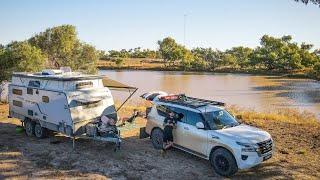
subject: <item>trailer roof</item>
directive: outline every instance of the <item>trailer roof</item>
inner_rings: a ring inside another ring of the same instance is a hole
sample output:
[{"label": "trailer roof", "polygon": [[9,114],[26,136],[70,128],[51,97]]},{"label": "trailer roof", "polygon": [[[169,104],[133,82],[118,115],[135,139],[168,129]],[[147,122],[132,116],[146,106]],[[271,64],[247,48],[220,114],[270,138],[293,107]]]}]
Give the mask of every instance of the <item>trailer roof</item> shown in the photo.
[{"label": "trailer roof", "polygon": [[83,74],[78,72],[66,73],[50,75],[44,75],[41,73],[34,73],[20,72],[16,72],[11,76],[15,77],[32,78],[49,80],[62,81],[71,81],[84,80],[101,79],[105,76],[99,75],[93,75]]}]

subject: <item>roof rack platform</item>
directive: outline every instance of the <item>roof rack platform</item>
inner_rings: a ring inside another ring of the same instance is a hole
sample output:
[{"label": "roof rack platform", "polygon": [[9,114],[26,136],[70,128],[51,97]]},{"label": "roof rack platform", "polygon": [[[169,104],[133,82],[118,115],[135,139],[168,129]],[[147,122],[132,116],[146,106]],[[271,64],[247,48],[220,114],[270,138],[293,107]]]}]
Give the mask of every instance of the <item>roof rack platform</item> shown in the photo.
[{"label": "roof rack platform", "polygon": [[223,106],[225,106],[225,103],[216,101],[203,99],[192,97],[187,96],[184,94],[179,94],[177,95],[173,95],[163,96],[159,98],[159,101],[164,102],[168,102],[172,103],[189,107],[193,108],[197,108],[208,105]]}]

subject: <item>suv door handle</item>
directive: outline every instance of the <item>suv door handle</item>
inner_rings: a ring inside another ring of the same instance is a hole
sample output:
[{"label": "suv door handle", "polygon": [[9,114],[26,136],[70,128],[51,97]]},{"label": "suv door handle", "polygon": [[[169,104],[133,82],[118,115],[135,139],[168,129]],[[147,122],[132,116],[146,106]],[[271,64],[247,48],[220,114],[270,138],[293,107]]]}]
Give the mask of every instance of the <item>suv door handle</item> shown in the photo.
[{"label": "suv door handle", "polygon": [[215,139],[219,139],[219,137],[214,135],[211,135],[211,138]]},{"label": "suv door handle", "polygon": [[184,127],[185,130],[189,130],[189,128],[188,127]]}]

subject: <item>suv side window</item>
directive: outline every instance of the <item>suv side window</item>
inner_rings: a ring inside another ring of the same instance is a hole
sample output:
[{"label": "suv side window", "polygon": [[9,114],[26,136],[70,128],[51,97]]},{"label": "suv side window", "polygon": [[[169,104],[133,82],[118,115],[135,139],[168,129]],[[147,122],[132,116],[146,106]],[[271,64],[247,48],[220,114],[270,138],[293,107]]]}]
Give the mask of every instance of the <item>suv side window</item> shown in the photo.
[{"label": "suv side window", "polygon": [[196,112],[189,111],[187,115],[187,124],[189,124],[195,126],[196,126],[196,123],[199,122],[203,122],[203,119],[200,113],[196,113]]},{"label": "suv side window", "polygon": [[178,118],[178,121],[185,123],[187,122],[187,112],[186,110],[174,107],[169,107],[171,110],[172,111],[175,113],[177,118]]},{"label": "suv side window", "polygon": [[167,117],[170,110],[168,109],[169,108],[163,105],[157,105],[156,107],[157,111],[160,116]]}]

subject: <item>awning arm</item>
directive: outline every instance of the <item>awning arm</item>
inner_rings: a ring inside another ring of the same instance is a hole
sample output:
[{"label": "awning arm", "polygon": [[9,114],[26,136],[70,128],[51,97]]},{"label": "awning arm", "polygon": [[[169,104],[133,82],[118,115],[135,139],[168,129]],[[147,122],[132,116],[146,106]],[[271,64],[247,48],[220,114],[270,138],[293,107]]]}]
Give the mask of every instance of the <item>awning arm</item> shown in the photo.
[{"label": "awning arm", "polygon": [[[135,94],[138,89],[138,88],[130,86],[127,85],[117,81],[110,79],[106,77],[105,76],[102,80],[104,86],[109,88],[110,90],[121,91],[125,90],[129,90],[130,95],[127,98],[116,110],[117,113],[129,99]],[[130,91],[131,91],[133,90],[133,91],[131,94]]]},{"label": "awning arm", "polygon": [[139,88],[135,88],[135,90],[129,95],[131,96],[127,96],[129,97],[117,108],[116,112],[118,112],[123,106],[135,93],[138,89]]}]

